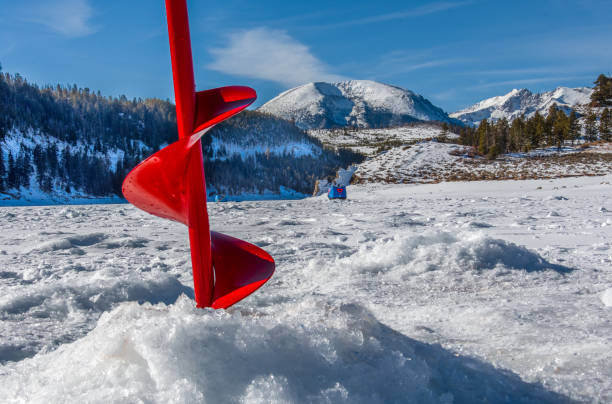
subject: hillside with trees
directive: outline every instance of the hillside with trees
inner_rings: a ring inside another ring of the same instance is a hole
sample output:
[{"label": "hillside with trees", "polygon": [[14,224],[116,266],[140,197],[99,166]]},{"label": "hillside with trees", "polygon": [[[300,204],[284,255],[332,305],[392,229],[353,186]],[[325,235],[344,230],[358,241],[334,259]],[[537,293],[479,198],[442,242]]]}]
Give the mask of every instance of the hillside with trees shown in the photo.
[{"label": "hillside with trees", "polygon": [[[165,145],[177,140],[175,107],[168,100],[152,99],[128,99],[124,97],[106,97],[87,88],[60,85],[39,87],[20,76],[0,72],[0,192],[6,194],[5,198],[19,198],[21,189],[33,189],[40,194],[63,194],[69,198],[76,194],[95,197],[115,195],[121,196],[121,184],[126,174],[139,162]],[[289,122],[260,113],[247,111],[211,130],[203,139],[207,181],[211,188],[228,193],[277,191],[282,186],[306,193],[312,192],[316,178],[333,174],[337,168],[360,160],[361,156],[341,150],[329,150]],[[289,144],[300,145],[310,153],[297,153]],[[234,154],[237,145],[242,153]]]},{"label": "hillside with trees", "polygon": [[236,116],[214,127],[203,140],[203,150],[205,158],[205,170],[208,183],[213,184],[219,193],[226,194],[255,193],[259,190],[277,190],[282,186],[302,193],[311,194],[317,179],[335,174],[339,168],[363,161],[363,156],[344,148],[327,148],[318,140],[288,121],[260,111],[244,111]]},{"label": "hillside with trees", "polygon": [[28,82],[19,75],[0,74],[0,144],[2,148],[0,170],[0,191],[17,190],[30,187],[32,178],[43,194],[58,190],[70,193],[73,188],[83,193],[96,196],[120,194],[120,186],[125,173],[149,153],[160,145],[172,141],[176,128],[175,107],[167,101],[152,99],[141,99],[127,100],[125,96],[117,98],[105,97],[88,89],[74,86],[48,86],[41,88]]}]

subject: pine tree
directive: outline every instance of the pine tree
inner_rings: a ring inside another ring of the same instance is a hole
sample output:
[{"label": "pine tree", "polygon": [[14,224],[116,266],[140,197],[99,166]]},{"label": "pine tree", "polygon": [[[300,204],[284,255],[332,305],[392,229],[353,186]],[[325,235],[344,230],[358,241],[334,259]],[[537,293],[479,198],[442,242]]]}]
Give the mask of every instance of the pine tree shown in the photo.
[{"label": "pine tree", "polygon": [[31,153],[29,149],[22,144],[16,161],[16,165],[18,174],[17,180],[19,186],[30,187],[30,177],[32,173],[31,157]]},{"label": "pine tree", "polygon": [[591,96],[591,104],[594,106],[612,106],[612,77],[608,77],[603,74],[600,74],[595,82],[594,81],[595,86],[594,91]]},{"label": "pine tree", "polygon": [[523,150],[524,146],[523,141],[524,124],[522,116],[515,118],[512,122],[509,131],[509,140],[508,151],[514,152]]},{"label": "pine tree", "polygon": [[560,149],[566,139],[567,140],[569,138],[570,126],[570,122],[568,117],[561,111],[557,111],[553,124],[552,131],[552,141],[548,144],[553,144],[557,146],[558,149]]},{"label": "pine tree", "polygon": [[43,149],[38,143],[34,148],[33,155],[33,159],[34,165],[36,169],[36,176],[37,182],[40,188],[42,188],[43,180],[45,172],[46,165],[45,156]]},{"label": "pine tree", "polygon": [[469,128],[465,127],[466,128],[461,128],[459,132],[459,143],[463,145],[472,145],[470,138],[471,130],[470,132]]},{"label": "pine tree", "polygon": [[611,111],[606,107],[602,112],[600,119],[599,130],[600,135],[601,139],[606,141],[610,141],[612,137],[612,115]]},{"label": "pine tree", "polygon": [[50,175],[55,178],[59,174],[58,155],[58,149],[56,144],[52,142],[52,144],[48,146],[45,150],[45,159],[47,163],[49,174]]},{"label": "pine tree", "polygon": [[102,150],[103,148],[99,138],[97,138],[94,147],[94,152],[102,152]]},{"label": "pine tree", "polygon": [[532,119],[533,125],[533,130],[531,134],[531,148],[538,148],[544,141],[544,136],[546,132],[545,125],[545,121],[543,117],[537,111]]},{"label": "pine tree", "polygon": [[445,143],[447,140],[449,129],[448,125],[445,121],[442,125],[440,134],[438,138],[439,141],[443,143]]},{"label": "pine tree", "polygon": [[64,181],[68,181],[70,177],[70,170],[72,166],[72,156],[69,147],[65,147],[62,151],[61,156],[61,162],[59,165],[59,175]]},{"label": "pine tree", "polygon": [[587,113],[585,119],[584,127],[585,137],[587,141],[593,141],[597,140],[597,116],[593,109],[589,108]]},{"label": "pine tree", "polygon": [[568,136],[572,143],[574,146],[574,142],[580,137],[580,127],[578,119],[576,112],[572,109],[572,110],[569,117],[569,129]]},{"label": "pine tree", "polygon": [[483,119],[478,127],[477,131],[478,145],[478,152],[483,155],[487,154],[489,146],[488,145],[488,121],[485,119]]},{"label": "pine tree", "polygon": [[556,137],[554,131],[555,122],[560,111],[557,108],[554,104],[549,107],[548,115],[545,121],[545,126],[544,141],[546,145],[555,144]]},{"label": "pine tree", "polygon": [[3,154],[4,154],[2,150],[0,148],[0,192],[2,192],[6,189],[5,186],[5,175],[6,171],[4,161]]},{"label": "pine tree", "polygon": [[15,162],[11,152],[9,152],[8,159],[8,166],[7,179],[6,188],[9,189],[16,188],[17,186],[17,176]]}]

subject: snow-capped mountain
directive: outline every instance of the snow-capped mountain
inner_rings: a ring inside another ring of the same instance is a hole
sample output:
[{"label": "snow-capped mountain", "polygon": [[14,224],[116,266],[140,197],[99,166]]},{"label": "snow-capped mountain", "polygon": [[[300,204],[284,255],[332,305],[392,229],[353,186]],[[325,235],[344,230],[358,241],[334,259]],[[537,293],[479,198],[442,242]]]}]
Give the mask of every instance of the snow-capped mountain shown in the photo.
[{"label": "snow-capped mountain", "polygon": [[411,91],[402,88],[368,80],[352,80],[343,82],[333,83],[316,82],[307,84],[285,91],[259,108],[260,111],[293,121],[302,129],[325,129],[350,126],[365,128],[376,128],[394,126],[416,121],[450,121],[448,114],[423,97]]},{"label": "snow-capped mountain", "polygon": [[555,105],[568,114],[573,107],[590,102],[593,89],[585,87],[575,88],[559,87],[552,91],[540,93],[533,93],[526,89],[514,89],[507,94],[486,99],[463,110],[450,114],[450,117],[458,119],[467,124],[476,125],[484,119],[490,119],[494,121],[504,118],[512,120],[524,114],[527,118],[538,112],[546,116],[551,105]]}]

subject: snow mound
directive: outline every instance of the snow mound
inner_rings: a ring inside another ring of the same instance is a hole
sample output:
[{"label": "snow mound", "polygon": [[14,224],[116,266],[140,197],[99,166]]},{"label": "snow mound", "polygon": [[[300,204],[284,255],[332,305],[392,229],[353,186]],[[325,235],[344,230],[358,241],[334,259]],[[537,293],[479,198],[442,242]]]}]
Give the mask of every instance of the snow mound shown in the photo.
[{"label": "snow mound", "polygon": [[29,252],[49,252],[67,249],[77,248],[81,246],[90,246],[99,243],[106,238],[106,235],[102,233],[91,233],[89,234],[83,234],[53,239],[42,243],[32,248]]},{"label": "snow mound", "polygon": [[469,271],[479,271],[497,269],[523,270],[528,272],[546,270],[555,270],[561,272],[569,272],[568,268],[548,262],[538,254],[524,247],[503,240],[490,238],[478,233],[464,233],[456,235],[445,232],[429,232],[424,234],[404,235],[397,235],[389,239],[376,241],[365,245],[355,254],[343,260],[343,264],[348,265],[359,272],[387,273],[404,278],[432,271],[442,271],[446,274]]},{"label": "snow mound", "polygon": [[612,288],[610,288],[606,290],[601,294],[601,300],[606,307],[612,307]]},{"label": "snow mound", "polygon": [[408,90],[374,81],[364,80],[353,80],[336,83],[329,83],[319,82],[306,84],[286,91],[261,106],[259,110],[285,119],[294,121],[297,126],[303,129],[318,129],[351,126],[364,128],[371,127],[382,127],[395,126],[419,120],[426,121],[450,121],[448,115],[441,109],[435,106],[425,98]]},{"label": "snow mound", "polygon": [[191,300],[183,296],[173,306],[127,303],[102,316],[94,329],[86,337],[51,352],[7,366],[10,373],[0,374],[4,402],[46,403],[51,402],[142,402],[165,403],[204,402],[282,403],[293,402],[326,403],[334,402],[360,403],[409,402],[430,403],[475,402],[553,402],[560,398],[536,385],[524,383],[515,375],[476,360],[449,353],[438,346],[415,341],[385,326],[361,306],[354,304],[335,306],[310,300],[298,304],[272,318],[253,312],[199,310],[194,308]]}]

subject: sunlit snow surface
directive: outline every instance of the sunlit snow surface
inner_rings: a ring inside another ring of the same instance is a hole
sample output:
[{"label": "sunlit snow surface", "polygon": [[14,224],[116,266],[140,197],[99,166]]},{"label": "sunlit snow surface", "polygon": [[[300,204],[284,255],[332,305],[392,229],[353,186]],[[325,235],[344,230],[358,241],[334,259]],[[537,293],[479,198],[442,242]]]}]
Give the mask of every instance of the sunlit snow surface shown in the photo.
[{"label": "sunlit snow surface", "polygon": [[377,185],[348,187],[348,201],[329,201],[324,197],[292,201],[209,203],[212,228],[261,245],[275,257],[278,269],[269,283],[249,298],[227,311],[196,310],[193,303],[187,234],[182,225],[152,217],[128,205],[0,208],[0,402],[204,402],[427,403],[612,401],[612,175],[608,176],[544,181],[450,183],[430,185]]}]

